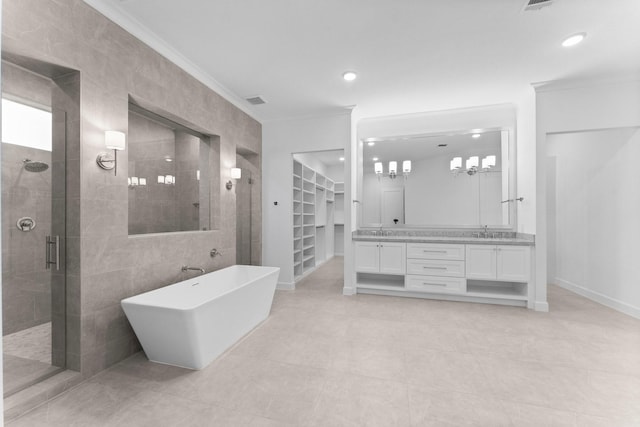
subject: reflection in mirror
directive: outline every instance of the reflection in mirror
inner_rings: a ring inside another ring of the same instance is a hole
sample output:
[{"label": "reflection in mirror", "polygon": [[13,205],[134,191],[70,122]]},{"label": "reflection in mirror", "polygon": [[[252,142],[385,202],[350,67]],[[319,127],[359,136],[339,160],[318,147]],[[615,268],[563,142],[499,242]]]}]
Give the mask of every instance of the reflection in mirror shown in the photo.
[{"label": "reflection in mirror", "polygon": [[141,234],[210,229],[210,200],[209,159],[210,143],[209,138],[130,103],[128,144],[129,234]]},{"label": "reflection in mirror", "polygon": [[443,135],[424,135],[383,139],[369,138],[363,144],[362,226],[385,226],[398,225],[427,227],[475,227],[485,225],[500,227],[509,225],[509,203],[500,203],[509,198],[508,149],[508,131],[495,130],[476,133],[468,132]]}]

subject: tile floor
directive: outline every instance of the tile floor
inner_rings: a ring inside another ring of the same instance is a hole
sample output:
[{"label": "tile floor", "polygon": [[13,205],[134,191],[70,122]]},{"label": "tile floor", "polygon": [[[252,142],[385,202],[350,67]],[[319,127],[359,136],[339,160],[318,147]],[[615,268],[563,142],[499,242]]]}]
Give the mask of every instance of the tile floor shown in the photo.
[{"label": "tile floor", "polygon": [[4,395],[8,396],[60,369],[51,365],[51,322],[43,324],[10,334],[3,337],[3,369]]},{"label": "tile floor", "polygon": [[342,258],[334,258],[300,283],[296,292],[277,292],[270,318],[240,343],[201,372],[149,363],[141,352],[108,369],[13,422],[9,426],[403,426],[640,426],[640,322],[556,287],[549,287],[550,313],[536,313],[522,308],[361,295],[342,297]]}]

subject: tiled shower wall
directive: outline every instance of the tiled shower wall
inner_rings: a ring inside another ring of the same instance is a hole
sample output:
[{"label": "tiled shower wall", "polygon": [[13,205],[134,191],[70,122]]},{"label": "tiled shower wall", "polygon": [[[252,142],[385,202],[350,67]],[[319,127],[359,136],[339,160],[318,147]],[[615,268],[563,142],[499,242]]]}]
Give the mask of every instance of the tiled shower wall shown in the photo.
[{"label": "tiled shower wall", "polygon": [[[74,257],[68,261],[67,298],[71,298],[67,362],[69,366],[90,375],[126,357],[140,348],[120,307],[120,299],[191,277],[179,271],[182,264],[201,266],[210,271],[235,263],[236,229],[235,191],[223,187],[229,176],[228,168],[236,163],[236,146],[245,147],[261,156],[261,125],[243,112],[80,0],[4,0],[3,5],[3,53],[9,53],[12,58],[30,58],[80,71],[80,145],[68,144],[71,154],[67,157],[79,156],[79,171],[67,172],[68,188],[79,184],[78,204],[71,189],[67,198],[73,201],[70,207],[80,217],[78,235],[69,235],[67,250]],[[100,170],[95,163],[96,154],[104,150],[104,130],[128,131],[128,104],[130,96],[167,113],[167,117],[180,119],[191,124],[193,129],[212,136],[210,161],[217,167],[209,177],[212,199],[210,206],[213,230],[137,236],[128,236],[127,150],[118,154],[118,172]],[[213,247],[225,254],[214,259],[208,255]]]},{"label": "tiled shower wall", "polygon": [[[41,173],[30,173],[23,168],[23,160],[27,158],[36,161],[41,161],[51,165],[51,152],[12,144],[3,144],[2,155],[2,194],[3,200],[2,225],[3,269],[2,273],[3,327],[3,336],[17,331],[51,321],[51,299],[50,272],[45,269],[45,236],[51,234],[51,168]],[[45,107],[51,107],[51,81],[4,62],[2,68],[2,86],[3,96],[29,103],[35,103]],[[16,225],[18,219],[25,216],[32,217],[36,222],[36,228],[28,232],[19,231]]]},{"label": "tiled shower wall", "polygon": [[[38,173],[27,172],[23,167],[23,159],[27,158],[51,164],[51,152],[11,144],[3,143],[2,152],[2,193],[4,209],[2,213],[3,243],[2,297],[4,304],[2,312],[3,336],[51,321],[51,301],[50,272],[45,269],[45,236],[51,234],[51,169]],[[19,230],[16,225],[18,219],[27,216],[36,220],[36,226],[33,230],[26,232]]]}]

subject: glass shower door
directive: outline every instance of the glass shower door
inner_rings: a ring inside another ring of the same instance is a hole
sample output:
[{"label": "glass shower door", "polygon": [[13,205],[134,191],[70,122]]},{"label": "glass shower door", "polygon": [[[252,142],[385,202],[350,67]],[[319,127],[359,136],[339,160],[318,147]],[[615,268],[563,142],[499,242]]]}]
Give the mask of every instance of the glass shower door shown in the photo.
[{"label": "glass shower door", "polygon": [[[66,315],[65,298],[66,276],[65,262],[66,232],[66,113],[59,110],[47,111],[16,102],[15,116],[5,116],[5,99],[3,99],[3,128],[1,157],[2,167],[2,289],[4,380],[4,398],[55,374],[65,368],[65,321]],[[40,120],[49,124],[50,132],[34,133],[30,127]],[[16,127],[25,122],[22,129]]]}]

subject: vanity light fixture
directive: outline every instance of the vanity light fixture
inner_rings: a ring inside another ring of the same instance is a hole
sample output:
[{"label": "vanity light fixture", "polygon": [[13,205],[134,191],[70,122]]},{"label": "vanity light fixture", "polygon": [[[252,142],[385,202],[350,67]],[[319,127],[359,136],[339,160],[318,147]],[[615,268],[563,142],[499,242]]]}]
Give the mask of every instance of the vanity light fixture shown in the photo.
[{"label": "vanity light fixture", "polygon": [[582,32],[581,33],[577,33],[572,35],[568,37],[562,42],[562,46],[565,47],[571,47],[576,45],[582,42],[586,37],[586,33]]},{"label": "vanity light fixture", "polygon": [[471,156],[466,160],[466,164],[465,165],[467,170],[467,174],[472,175],[473,175],[477,173],[477,169],[479,165],[479,157],[477,156]]},{"label": "vanity light fixture", "polygon": [[477,133],[473,133],[475,134],[472,134],[472,138],[477,139],[481,137],[481,134]]},{"label": "vanity light fixture", "polygon": [[450,170],[453,172],[457,172],[461,169],[462,165],[462,157],[454,157],[450,162]]},{"label": "vanity light fixture", "polygon": [[[241,177],[241,169],[236,167],[230,169],[230,175],[231,179],[240,179]],[[227,190],[231,190],[233,186],[233,183],[230,179],[225,185],[225,186]]]},{"label": "vanity light fixture", "polygon": [[114,175],[117,175],[117,151],[125,150],[126,142],[126,138],[125,133],[118,131],[105,131],[105,148],[115,151],[112,156],[110,152],[100,152],[97,157],[96,161],[99,167],[106,170],[114,169]]},{"label": "vanity light fixture", "polygon": [[367,145],[370,146],[374,146],[375,144],[375,142],[374,141],[371,141],[367,142]]},{"label": "vanity light fixture", "polygon": [[343,161],[346,159],[343,157],[339,157],[339,161]]},{"label": "vanity light fixture", "polygon": [[465,169],[462,169],[462,157],[454,157],[450,162],[450,171],[455,175],[461,172],[465,172],[469,175],[474,175],[479,172],[489,172],[489,170],[496,166],[496,155],[487,155],[482,159],[481,164],[481,169],[479,170],[480,163],[479,156],[471,156],[466,160],[465,165]]},{"label": "vanity light fixture", "polygon": [[495,167],[496,163],[496,156],[494,155],[489,155],[482,159],[482,169],[485,170],[492,169],[490,168]]},{"label": "vanity light fixture", "polygon": [[199,181],[200,179],[200,170],[197,170],[196,173],[196,180]]},{"label": "vanity light fixture", "polygon": [[127,179],[128,185],[130,189],[135,189],[135,187],[142,186],[146,186],[146,178],[137,177],[133,176],[135,177],[128,177]]},{"label": "vanity light fixture", "polygon": [[397,162],[395,161],[390,161],[389,164],[389,176],[391,179],[395,179],[397,175]]},{"label": "vanity light fixture", "polygon": [[[390,179],[394,179],[398,176],[398,171],[397,167],[398,163],[397,161],[389,161],[389,170],[388,175]],[[406,160],[402,162],[402,172],[404,177],[407,178],[411,171],[411,160]],[[384,174],[382,162],[375,161],[374,166],[374,171],[379,180]],[[378,158],[374,158],[374,161],[379,159]]]},{"label": "vanity light fixture", "polygon": [[409,160],[404,160],[402,164],[403,174],[405,177],[409,175],[411,171],[411,161]]},{"label": "vanity light fixture", "polygon": [[380,159],[378,157],[374,157],[371,159],[375,162],[376,162]]},{"label": "vanity light fixture", "polygon": [[[166,176],[159,175],[161,176],[157,176],[157,183],[160,184],[171,185],[175,185],[175,176],[171,175],[164,175]],[[146,179],[145,182],[146,184]]]},{"label": "vanity light fixture", "polygon": [[346,81],[352,81],[356,79],[357,77],[357,73],[353,71],[347,71],[343,73],[343,79]]}]

